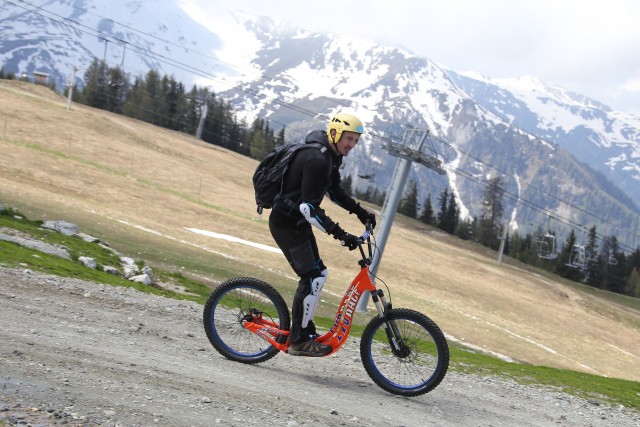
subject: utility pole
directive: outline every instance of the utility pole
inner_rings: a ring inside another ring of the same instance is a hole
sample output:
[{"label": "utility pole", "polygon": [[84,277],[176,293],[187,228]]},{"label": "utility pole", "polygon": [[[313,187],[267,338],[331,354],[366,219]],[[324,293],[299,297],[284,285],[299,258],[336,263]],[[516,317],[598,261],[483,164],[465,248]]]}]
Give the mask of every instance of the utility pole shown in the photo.
[{"label": "utility pole", "polygon": [[126,46],[127,42],[125,41],[123,41],[123,50],[121,62],[120,66],[123,67],[124,65],[125,56],[126,52]]},{"label": "utility pole", "polygon": [[[391,156],[398,157],[394,171],[390,187],[384,202],[381,214],[380,228],[377,234],[377,250],[372,261],[370,272],[371,280],[373,281],[378,268],[395,215],[403,194],[409,172],[414,161],[434,170],[440,174],[446,174],[442,165],[442,161],[436,157],[433,146],[428,138],[429,129],[408,129],[405,133],[401,144],[388,143],[387,147]],[[366,312],[369,296],[368,290],[362,296],[355,310],[361,312]],[[419,139],[417,148],[410,148],[410,142]],[[429,153],[422,152],[425,148]],[[424,145],[426,139],[429,144]]]},{"label": "utility pole", "polygon": [[499,266],[501,265],[506,239],[508,227],[508,222],[505,221],[503,225],[502,235],[499,237],[500,243],[497,262]]},{"label": "utility pole", "polygon": [[100,39],[105,41],[105,46],[103,56],[103,61],[106,65],[106,59],[107,49],[109,41],[110,40],[106,39],[100,38]]},{"label": "utility pole", "polygon": [[68,84],[68,92],[67,107],[67,111],[71,110],[70,109],[72,97],[74,82],[75,84],[75,74],[77,70],[75,66],[73,67],[72,76]]},{"label": "utility pole", "polygon": [[199,123],[196,134],[197,139],[201,139],[204,126],[207,114],[208,114],[208,104],[206,100],[205,100],[201,108],[201,115]]}]

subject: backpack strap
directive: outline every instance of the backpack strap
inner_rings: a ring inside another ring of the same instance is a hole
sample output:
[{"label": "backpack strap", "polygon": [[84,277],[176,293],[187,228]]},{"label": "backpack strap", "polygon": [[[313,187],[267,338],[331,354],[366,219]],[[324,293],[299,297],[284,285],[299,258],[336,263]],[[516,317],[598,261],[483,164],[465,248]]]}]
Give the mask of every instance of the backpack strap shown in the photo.
[{"label": "backpack strap", "polygon": [[[301,193],[301,189],[293,191],[288,193],[282,194],[282,187],[284,187],[284,176],[281,185],[281,192],[275,196],[273,206],[280,202],[284,203],[289,209],[289,213],[293,212],[297,207],[294,197],[297,199]],[[303,149],[310,148],[315,148],[319,150],[324,154],[329,150],[326,145],[320,142],[308,142],[302,145],[295,151],[297,152]],[[333,163],[330,155],[326,156],[329,164],[328,173],[328,179],[330,182],[333,167]]]}]

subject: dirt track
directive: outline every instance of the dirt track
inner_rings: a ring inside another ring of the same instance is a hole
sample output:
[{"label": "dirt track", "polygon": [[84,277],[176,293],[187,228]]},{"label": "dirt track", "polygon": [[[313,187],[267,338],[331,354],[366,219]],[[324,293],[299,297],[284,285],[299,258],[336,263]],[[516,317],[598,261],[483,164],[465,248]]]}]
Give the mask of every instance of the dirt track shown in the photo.
[{"label": "dirt track", "polygon": [[369,379],[360,362],[356,342],[352,341],[336,355],[325,359],[297,358],[280,354],[262,365],[248,366],[226,360],[209,345],[201,324],[202,306],[189,302],[179,302],[134,291],[0,267],[0,426],[4,420],[10,425],[137,426],[284,425],[343,426],[499,426],[640,426],[640,414],[621,408],[614,408],[551,391],[519,385],[505,380],[449,373],[441,385],[429,394],[416,398],[400,398],[382,391]]}]

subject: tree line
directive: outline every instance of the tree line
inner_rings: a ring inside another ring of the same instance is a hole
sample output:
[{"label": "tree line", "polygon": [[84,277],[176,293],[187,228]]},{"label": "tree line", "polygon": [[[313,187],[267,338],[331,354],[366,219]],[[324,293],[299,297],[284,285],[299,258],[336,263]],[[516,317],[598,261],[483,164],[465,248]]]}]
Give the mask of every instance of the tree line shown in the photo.
[{"label": "tree line", "polygon": [[[285,143],[285,127],[275,132],[268,120],[257,118],[249,125],[243,120],[238,120],[232,106],[207,88],[194,85],[189,90],[172,76],[162,75],[151,69],[145,76],[132,78],[119,67],[108,67],[104,61],[95,59],[84,74],[84,87],[80,90],[74,86],[72,100],[76,102],[123,115],[169,129],[198,136],[204,141],[259,160],[276,146]],[[595,225],[589,231],[585,241],[579,240],[573,229],[563,244],[556,243],[554,231],[540,228],[535,233],[505,235],[504,254],[528,264],[542,268],[568,279],[617,293],[640,297],[640,246],[629,256],[619,249],[615,236],[598,239]],[[500,177],[490,179],[484,193],[481,214],[471,219],[461,219],[455,193],[446,187],[438,196],[434,206],[431,193],[420,204],[416,182],[411,182],[397,212],[465,240],[471,240],[497,251],[501,243],[504,210],[503,205],[504,192]],[[353,191],[351,176],[343,178],[344,189],[356,198],[382,206],[387,194],[376,187]],[[15,74],[0,69],[0,78],[15,79]]]},{"label": "tree line", "polygon": [[[435,209],[429,193],[419,208],[417,184],[411,183],[398,208],[398,212],[453,235],[461,239],[474,241],[493,250],[498,251],[504,237],[504,254],[527,264],[547,270],[564,278],[604,290],[635,297],[640,297],[640,246],[628,255],[620,249],[615,236],[599,237],[595,225],[589,229],[586,238],[578,237],[573,229],[563,242],[558,242],[553,230],[546,230],[541,227],[532,233],[523,234],[518,232],[502,236],[504,228],[504,191],[500,176],[490,179],[483,195],[481,214],[475,218],[462,220],[454,191],[445,188],[439,196]],[[376,191],[367,191],[358,195],[365,200]],[[385,195],[374,200],[368,198],[371,202],[383,204]]]},{"label": "tree line", "polygon": [[207,87],[200,87],[194,84],[190,89],[170,75],[161,75],[157,70],[151,70],[144,76],[132,77],[119,66],[110,67],[102,60],[94,59],[83,76],[84,85],[80,91],[76,86],[72,93],[72,101],[120,114],[165,128],[197,136],[204,141],[256,159],[262,159],[267,152],[277,145],[284,143],[284,127],[276,134],[267,120],[257,118],[249,125],[243,120],[238,119],[230,103],[219,97]]}]

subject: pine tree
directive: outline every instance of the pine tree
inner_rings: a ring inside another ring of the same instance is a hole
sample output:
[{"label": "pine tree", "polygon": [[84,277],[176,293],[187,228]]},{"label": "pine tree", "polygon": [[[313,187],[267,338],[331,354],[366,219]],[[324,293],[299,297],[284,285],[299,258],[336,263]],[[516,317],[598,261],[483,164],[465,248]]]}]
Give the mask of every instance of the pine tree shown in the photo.
[{"label": "pine tree", "polygon": [[480,222],[479,239],[482,244],[493,249],[498,249],[499,245],[499,236],[501,229],[501,224],[503,213],[503,203],[504,191],[502,187],[502,181],[500,177],[495,177],[490,180],[484,193],[483,202],[483,207]]},{"label": "pine tree", "polygon": [[15,78],[15,73],[7,71],[6,73],[3,66],[1,69],[0,67],[0,79],[14,80]]},{"label": "pine tree", "polygon": [[640,269],[634,269],[629,276],[626,286],[625,290],[625,294],[636,298],[640,298]]},{"label": "pine tree", "polygon": [[[459,224],[456,230],[456,236],[463,240],[471,240],[474,235],[474,222],[477,220],[474,218],[473,220],[469,219],[462,220]],[[507,253],[505,250],[505,254]]]},{"label": "pine tree", "polygon": [[81,98],[81,102],[92,107],[102,109],[106,109],[108,105],[107,99],[108,89],[108,83],[109,79],[108,70],[105,62],[94,58],[84,75],[85,86]]},{"label": "pine tree", "polygon": [[452,191],[449,197],[449,201],[446,212],[444,226],[443,230],[450,234],[454,234],[459,222],[459,209],[456,200],[455,195]]},{"label": "pine tree", "polygon": [[484,194],[483,203],[483,213],[482,217],[489,220],[491,224],[497,225],[501,222],[504,211],[503,202],[504,191],[502,187],[502,179],[499,177],[491,178]]},{"label": "pine tree", "polygon": [[424,201],[422,210],[420,215],[418,219],[422,222],[428,225],[433,225],[435,222],[435,218],[433,208],[431,202],[431,194],[429,193]]},{"label": "pine tree", "polygon": [[155,124],[164,128],[171,128],[171,94],[170,81],[167,75],[164,75],[159,81],[159,89],[156,100],[155,111],[156,115]]},{"label": "pine tree", "polygon": [[640,269],[640,247],[638,247],[634,252],[629,255],[627,262],[627,267],[626,276],[630,276],[633,270],[636,269]]},{"label": "pine tree", "polygon": [[142,83],[142,95],[138,105],[140,110],[138,114],[140,119],[151,124],[156,124],[160,121],[157,115],[158,100],[161,94],[159,73],[155,70],[150,70],[145,77]]},{"label": "pine tree", "polygon": [[275,146],[275,143],[273,137],[273,133],[269,131],[268,125],[264,119],[256,119],[252,126],[252,133],[250,141],[250,154],[252,158],[260,160],[264,158]]},{"label": "pine tree", "polygon": [[228,124],[226,115],[228,107],[224,101],[216,97],[214,93],[209,93],[207,99],[208,105],[206,123],[205,127],[207,134],[207,141],[219,146],[232,149],[233,144],[229,137],[228,130]]},{"label": "pine tree", "polygon": [[275,141],[275,145],[277,146],[284,145],[285,143],[285,126],[283,126],[278,133]]},{"label": "pine tree", "polygon": [[637,298],[640,297],[640,247],[638,247],[633,253],[629,255],[626,264],[627,270],[625,275],[627,278],[625,289],[625,294],[632,296]]},{"label": "pine tree", "polygon": [[176,99],[175,113],[172,119],[172,122],[175,130],[181,132],[188,133],[187,130],[187,116],[190,108],[188,99],[185,87],[182,83],[178,83],[177,93],[179,94],[177,101]]},{"label": "pine tree", "polygon": [[114,68],[109,68],[107,72],[108,76],[108,80],[106,90],[108,91],[105,109],[109,111],[121,114],[124,112],[124,106],[129,88],[130,83],[127,75],[118,65]]},{"label": "pine tree", "polygon": [[241,154],[246,156],[250,156],[250,147],[248,141],[248,133],[249,135],[248,127],[244,120],[238,121],[234,115],[231,131],[231,138],[233,142],[233,146],[235,151]]},{"label": "pine tree", "polygon": [[418,196],[417,185],[415,181],[410,184],[410,189],[406,197],[401,202],[399,207],[398,212],[408,217],[412,218],[416,218],[417,214],[417,194]]},{"label": "pine tree", "polygon": [[446,218],[448,202],[449,195],[448,191],[449,191],[447,186],[441,194],[438,200],[439,206],[439,211],[437,215],[437,228],[444,230],[446,225]]},{"label": "pine tree", "polygon": [[616,236],[611,236],[604,239],[601,251],[603,269],[602,276],[602,287],[612,292],[619,293],[624,293],[625,287],[625,282],[626,260],[623,253],[620,253]]},{"label": "pine tree", "polygon": [[124,115],[131,117],[135,119],[140,119],[141,115],[140,104],[142,100],[143,94],[144,89],[142,80],[136,77],[128,92],[126,100],[124,104]]},{"label": "pine tree", "polygon": [[[191,89],[189,93],[185,95],[185,104],[184,109],[186,110],[182,113],[183,127],[183,131],[188,134],[195,135],[199,124],[200,108],[198,99],[199,95],[199,90],[195,84]],[[204,133],[206,134],[206,129]]]},{"label": "pine tree", "polygon": [[577,238],[574,229],[571,229],[570,233],[567,237],[561,250],[558,255],[555,267],[555,273],[562,277],[578,282],[582,281],[584,277],[582,270],[571,265],[573,261],[571,258],[574,253],[577,242]]},{"label": "pine tree", "polygon": [[185,109],[182,103],[184,103],[184,88],[182,84],[176,81],[172,75],[171,77],[163,79],[163,90],[164,106],[163,111],[166,116],[165,121],[167,129],[177,130],[181,130],[181,123],[183,119],[182,115]]},{"label": "pine tree", "polygon": [[586,267],[585,276],[586,274],[586,283],[591,286],[600,288],[602,285],[602,274],[603,270],[602,259],[599,255],[598,251],[596,225],[594,225],[589,231],[587,239],[587,244],[585,245]]}]

